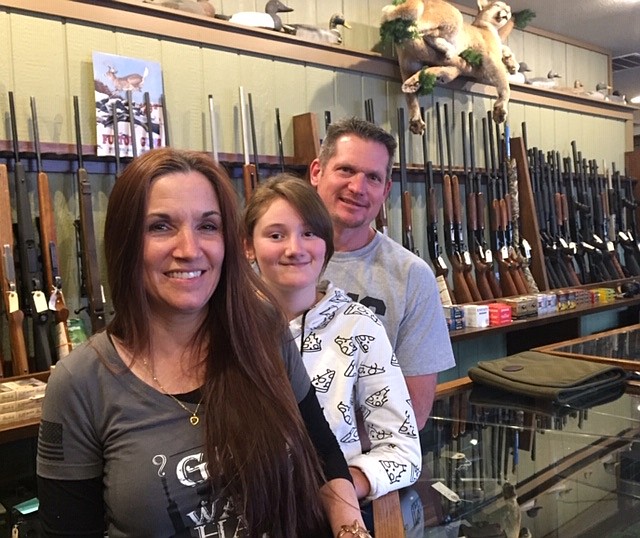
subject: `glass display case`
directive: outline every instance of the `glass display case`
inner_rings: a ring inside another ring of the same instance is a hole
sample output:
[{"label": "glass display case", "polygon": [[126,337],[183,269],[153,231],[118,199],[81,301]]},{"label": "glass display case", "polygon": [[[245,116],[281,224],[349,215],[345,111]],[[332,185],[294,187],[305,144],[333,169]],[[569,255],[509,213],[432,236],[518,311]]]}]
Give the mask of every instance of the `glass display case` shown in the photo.
[{"label": "glass display case", "polygon": [[496,392],[466,383],[454,393],[436,401],[431,419],[421,435],[424,458],[421,476],[413,486],[400,491],[400,506],[405,534],[407,538],[446,537],[591,537],[640,536],[640,395],[631,387],[623,394],[614,394],[597,405],[578,408],[540,403],[520,397],[496,397]]}]

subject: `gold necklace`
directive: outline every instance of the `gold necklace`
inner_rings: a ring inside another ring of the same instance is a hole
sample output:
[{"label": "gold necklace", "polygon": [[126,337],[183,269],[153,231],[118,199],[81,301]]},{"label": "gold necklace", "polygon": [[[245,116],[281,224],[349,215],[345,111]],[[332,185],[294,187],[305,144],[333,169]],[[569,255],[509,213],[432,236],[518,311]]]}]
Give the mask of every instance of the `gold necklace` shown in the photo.
[{"label": "gold necklace", "polygon": [[168,392],[162,385],[159,381],[155,374],[154,370],[153,365],[150,365],[146,358],[143,358],[142,361],[151,376],[153,380],[163,393],[171,398],[182,408],[190,415],[189,421],[192,426],[196,426],[199,424],[200,420],[197,414],[203,400],[203,396],[202,395],[193,412],[187,407],[177,398]]}]

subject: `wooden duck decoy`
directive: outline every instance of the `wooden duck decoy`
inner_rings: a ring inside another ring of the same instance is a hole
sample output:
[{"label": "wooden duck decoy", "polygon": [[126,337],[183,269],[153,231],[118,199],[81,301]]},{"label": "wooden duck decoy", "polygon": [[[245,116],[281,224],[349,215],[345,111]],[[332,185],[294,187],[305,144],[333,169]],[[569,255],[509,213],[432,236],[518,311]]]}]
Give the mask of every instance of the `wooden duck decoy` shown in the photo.
[{"label": "wooden duck decoy", "polygon": [[518,71],[514,74],[509,74],[509,81],[522,84],[527,83],[528,79],[526,73],[532,71],[525,62],[520,62]]},{"label": "wooden duck decoy", "polygon": [[626,96],[625,95],[620,93],[618,90],[614,90],[610,96],[609,95],[609,100],[614,103],[627,104]]},{"label": "wooden duck decoy", "polygon": [[191,13],[203,15],[211,17],[215,17],[215,7],[211,4],[209,0],[143,0],[144,3],[185,11]]},{"label": "wooden duck decoy", "polygon": [[342,37],[338,26],[342,26],[348,29],[352,28],[346,21],[343,13],[334,13],[330,19],[328,28],[324,28],[307,24],[291,24],[286,26],[285,30],[307,41],[321,43],[338,44],[342,44]]},{"label": "wooden duck decoy", "polygon": [[283,31],[283,23],[278,13],[292,12],[293,8],[288,7],[279,0],[270,0],[265,4],[265,13],[255,12],[240,12],[232,15],[229,19],[230,22],[246,26],[271,29],[278,31]]},{"label": "wooden duck decoy", "polygon": [[533,85],[537,87],[549,89],[554,89],[558,84],[557,79],[562,78],[559,74],[552,70],[550,70],[546,77],[536,77],[529,79],[527,83]]},{"label": "wooden duck decoy", "polygon": [[585,92],[585,95],[589,97],[594,99],[606,101],[609,97],[608,93],[611,88],[609,85],[603,82],[599,82],[596,86],[596,89],[591,91]]}]

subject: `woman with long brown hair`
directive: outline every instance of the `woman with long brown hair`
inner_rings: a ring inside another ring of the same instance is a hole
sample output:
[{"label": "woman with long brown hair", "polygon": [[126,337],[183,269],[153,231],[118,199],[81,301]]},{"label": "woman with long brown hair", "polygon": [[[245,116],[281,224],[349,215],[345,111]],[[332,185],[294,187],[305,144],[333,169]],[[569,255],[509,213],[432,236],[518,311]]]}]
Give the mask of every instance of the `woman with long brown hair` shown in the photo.
[{"label": "woman with long brown hair", "polygon": [[126,536],[236,536],[281,538],[327,536],[327,520],[334,536],[367,536],[357,529],[362,522],[344,458],[327,425],[282,314],[246,260],[238,233],[238,206],[228,176],[210,158],[197,153],[166,148],[151,151],[131,162],[117,181],[109,199],[105,228],[105,254],[115,315],[105,332],[99,333],[56,365],[48,383],[38,444],[39,506],[46,534],[52,536]]}]

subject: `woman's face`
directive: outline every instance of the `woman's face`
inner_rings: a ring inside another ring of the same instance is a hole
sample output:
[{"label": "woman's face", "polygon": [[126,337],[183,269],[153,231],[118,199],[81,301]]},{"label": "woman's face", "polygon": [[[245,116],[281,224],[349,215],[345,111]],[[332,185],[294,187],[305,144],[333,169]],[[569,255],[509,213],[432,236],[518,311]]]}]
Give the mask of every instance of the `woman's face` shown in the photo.
[{"label": "woman's face", "polygon": [[323,269],[326,246],[325,241],[316,235],[304,221],[295,208],[287,201],[282,198],[276,198],[257,221],[248,248],[249,255],[255,258],[264,281],[275,291],[287,293],[313,290],[314,298],[316,284]]},{"label": "woman's face", "polygon": [[212,185],[200,172],[192,171],[187,173],[173,173],[154,179],[149,193],[144,235],[144,285],[152,313],[157,316],[172,320],[179,316],[198,320],[206,314],[207,304],[218,284],[225,252],[223,223],[219,203]]}]

